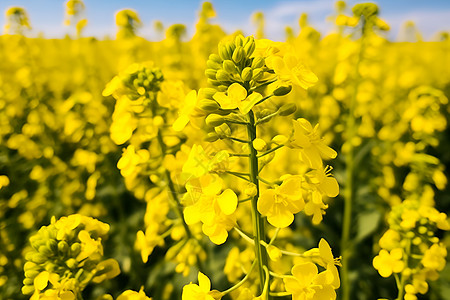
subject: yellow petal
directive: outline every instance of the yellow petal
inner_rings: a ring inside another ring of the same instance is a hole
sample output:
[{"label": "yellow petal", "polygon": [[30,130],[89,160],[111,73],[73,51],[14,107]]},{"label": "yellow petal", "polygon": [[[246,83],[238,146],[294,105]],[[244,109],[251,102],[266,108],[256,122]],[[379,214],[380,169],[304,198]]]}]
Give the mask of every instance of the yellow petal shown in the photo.
[{"label": "yellow petal", "polygon": [[271,209],[274,203],[275,191],[272,189],[268,189],[261,194],[258,199],[257,206],[258,211],[263,215],[266,216],[267,214]]},{"label": "yellow petal", "polygon": [[332,177],[326,177],[321,184],[321,189],[323,189],[328,197],[336,197],[339,193],[339,186],[336,179]]},{"label": "yellow petal", "polygon": [[210,291],[211,285],[211,283],[208,277],[202,273],[200,271],[198,274],[199,287],[202,288],[200,289],[206,293]]},{"label": "yellow petal", "polygon": [[239,103],[238,105],[239,111],[243,114],[247,114],[253,107],[253,106],[263,98],[261,94],[257,93],[252,93],[251,95],[244,100]]},{"label": "yellow petal", "polygon": [[187,207],[183,210],[184,218],[187,224],[190,225],[200,222],[201,218],[201,215],[196,206],[192,205]]},{"label": "yellow petal", "polygon": [[228,97],[236,101],[241,101],[247,98],[247,91],[243,86],[238,83],[232,83],[234,84],[230,85],[227,91],[228,93]]},{"label": "yellow petal", "polygon": [[230,215],[235,212],[236,208],[237,208],[238,200],[237,195],[230,189],[226,189],[221,195],[217,197],[217,201],[222,212],[226,215]]},{"label": "yellow petal", "polygon": [[37,275],[34,279],[34,285],[36,289],[40,291],[46,288],[49,278],[49,272],[45,271],[43,271]]},{"label": "yellow petal", "polygon": [[177,119],[173,124],[172,126],[175,131],[182,131],[189,122],[190,120],[188,116],[184,115],[180,115]]},{"label": "yellow petal", "polygon": [[292,213],[287,210],[284,206],[279,205],[275,205],[274,208],[274,212],[267,216],[267,219],[270,224],[278,228],[283,228],[287,227],[294,221],[294,217]]}]

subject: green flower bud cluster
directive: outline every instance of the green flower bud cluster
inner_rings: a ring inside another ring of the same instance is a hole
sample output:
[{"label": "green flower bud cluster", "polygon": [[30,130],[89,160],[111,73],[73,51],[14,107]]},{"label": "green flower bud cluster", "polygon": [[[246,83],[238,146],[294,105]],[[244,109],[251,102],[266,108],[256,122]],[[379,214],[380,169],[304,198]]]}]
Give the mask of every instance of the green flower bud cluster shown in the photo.
[{"label": "green flower bud cluster", "polygon": [[[41,292],[46,288],[51,289],[49,282],[56,288],[54,284],[59,285],[58,290],[72,291],[75,295],[83,290],[90,281],[99,282],[106,278],[111,278],[121,273],[116,260],[103,260],[103,249],[101,241],[109,230],[109,225],[92,218],[76,214],[64,217],[57,221],[53,218],[50,226],[44,226],[34,235],[30,237],[31,249],[25,255],[26,262],[24,266],[25,277],[22,289],[23,294],[32,294],[37,291]],[[49,280],[49,274],[58,279],[58,284]],[[38,278],[40,274],[46,275]]]},{"label": "green flower bud cluster", "polygon": [[134,64],[134,68],[127,70],[132,72],[125,73],[122,78],[122,82],[126,90],[127,96],[132,100],[136,100],[142,97],[146,99],[153,99],[156,92],[160,91],[160,85],[164,78],[162,73],[160,69],[151,66],[147,66],[143,64],[135,65]]},{"label": "green flower bud cluster", "polygon": [[356,5],[351,9],[355,17],[364,19],[364,30],[369,29],[376,28],[382,30],[389,30],[390,28],[388,24],[378,17],[379,9],[377,5],[373,3],[361,3]]},{"label": "green flower bud cluster", "polygon": [[241,35],[237,35],[234,41],[220,43],[218,50],[219,54],[211,54],[207,62],[207,67],[205,74],[208,78],[209,83],[216,87],[217,90],[224,92],[232,84],[236,82],[249,87],[254,85],[254,83],[262,79],[264,74],[264,70],[265,62],[263,57],[252,57],[256,44],[254,38],[251,36],[245,38]]}]

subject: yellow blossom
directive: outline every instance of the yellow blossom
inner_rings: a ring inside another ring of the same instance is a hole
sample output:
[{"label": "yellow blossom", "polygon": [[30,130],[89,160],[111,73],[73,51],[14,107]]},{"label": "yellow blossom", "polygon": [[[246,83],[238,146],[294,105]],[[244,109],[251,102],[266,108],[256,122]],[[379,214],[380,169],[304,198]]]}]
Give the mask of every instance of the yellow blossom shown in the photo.
[{"label": "yellow blossom", "polygon": [[302,210],[305,204],[302,195],[302,179],[298,176],[291,176],[283,180],[282,184],[274,189],[269,189],[263,192],[259,197],[257,206],[258,210],[263,216],[267,216],[268,222],[275,227],[282,228],[289,226],[294,221],[294,215]]},{"label": "yellow blossom", "polygon": [[208,277],[199,271],[198,275],[198,279],[199,285],[191,283],[183,287],[182,300],[213,300],[218,299],[211,296],[218,293],[215,291],[210,291],[211,287],[211,283]]},{"label": "yellow blossom", "polygon": [[307,89],[315,84],[318,80],[317,76],[303,64],[301,63],[300,59],[293,54],[287,52],[283,58],[276,56],[273,60],[273,67],[275,72],[280,80],[297,85],[305,89]]},{"label": "yellow blossom", "polygon": [[379,274],[384,277],[389,277],[393,273],[399,273],[404,269],[405,265],[404,261],[402,260],[403,254],[403,250],[400,248],[396,248],[389,252],[383,249],[378,253],[380,254],[373,259],[373,264],[374,268],[378,270]]},{"label": "yellow blossom", "polygon": [[232,83],[228,88],[227,93],[221,92],[216,92],[213,97],[219,104],[222,109],[233,109],[238,108],[242,114],[247,114],[253,107],[256,103],[262,99],[262,95],[258,93],[254,92],[247,96],[247,90],[243,86],[238,83]]},{"label": "yellow blossom", "polygon": [[292,269],[293,277],[285,277],[283,280],[285,284],[286,291],[292,294],[292,300],[332,300],[336,299],[336,294],[332,285],[331,285],[334,280],[334,276],[330,271],[326,270],[318,274],[318,269],[316,265],[310,262],[306,262],[295,265]]},{"label": "yellow blossom", "polygon": [[331,148],[325,144],[319,135],[318,124],[314,127],[312,127],[311,123],[303,118],[299,118],[301,119],[293,120],[294,131],[289,143],[289,147],[294,148],[300,148],[301,152],[301,157],[304,162],[310,167],[316,169],[320,168],[322,165],[322,158],[327,159],[331,159],[336,157],[337,153]]}]

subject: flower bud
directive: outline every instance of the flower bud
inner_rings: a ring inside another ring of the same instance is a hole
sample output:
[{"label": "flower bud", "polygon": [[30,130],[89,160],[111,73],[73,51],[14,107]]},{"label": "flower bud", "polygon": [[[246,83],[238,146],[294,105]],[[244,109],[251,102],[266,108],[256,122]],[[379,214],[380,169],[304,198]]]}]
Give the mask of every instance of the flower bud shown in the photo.
[{"label": "flower bud", "polygon": [[29,271],[25,271],[25,277],[30,278],[34,278],[41,272],[37,270],[27,270]]},{"label": "flower bud", "polygon": [[77,262],[76,259],[72,258],[71,258],[67,260],[66,263],[67,267],[71,268],[69,269],[73,269],[77,266]]},{"label": "flower bud", "polygon": [[80,243],[73,243],[70,248],[72,258],[73,257],[79,256],[78,255],[81,251],[81,247]]},{"label": "flower bud", "polygon": [[252,79],[255,81],[256,81],[260,80],[263,76],[264,74],[264,70],[262,68],[258,68],[253,70],[253,75]]},{"label": "flower bud", "polygon": [[266,145],[265,141],[260,138],[257,138],[253,140],[252,144],[254,149],[258,151],[263,151],[265,149]]},{"label": "flower bud", "polygon": [[47,247],[54,253],[56,253],[58,249],[58,244],[56,240],[52,239],[51,239],[47,241]]},{"label": "flower bud", "polygon": [[226,72],[231,73],[235,73],[236,71],[236,67],[233,61],[231,60],[224,60],[223,63],[223,68]]},{"label": "flower bud", "polygon": [[212,79],[208,79],[207,82],[212,85],[217,86],[219,86],[221,84],[220,81],[219,81]]},{"label": "flower bud", "polygon": [[216,79],[219,81],[229,81],[230,79],[230,74],[223,70],[219,70],[218,72],[217,70]]},{"label": "flower bud", "polygon": [[280,86],[276,88],[273,92],[274,95],[277,96],[282,96],[286,95],[292,90],[292,86],[290,85],[288,86]]},{"label": "flower bud", "polygon": [[206,69],[205,74],[207,78],[215,80],[213,79],[216,79],[216,75],[217,71],[213,69]]},{"label": "flower bud", "polygon": [[221,68],[221,64],[217,62],[212,60],[208,60],[207,63],[207,67],[211,69],[217,70]]},{"label": "flower bud", "polygon": [[248,42],[245,44],[244,45],[244,49],[246,53],[247,57],[250,57],[253,53],[256,47],[256,44],[253,37],[251,36],[246,38],[250,38]]},{"label": "flower bud", "polygon": [[214,142],[218,140],[219,138],[219,137],[216,132],[211,132],[207,134],[205,138],[204,136],[204,141],[209,142]]},{"label": "flower bud", "polygon": [[247,183],[249,184],[245,187],[244,192],[244,194],[248,196],[249,197],[254,197],[257,193],[257,188],[255,184],[253,183]]},{"label": "flower bud", "polygon": [[210,54],[209,56],[209,60],[213,61],[219,64],[223,61],[222,60],[219,55],[215,54]]},{"label": "flower bud", "polygon": [[69,246],[67,242],[65,241],[60,241],[58,244],[58,250],[61,255],[66,255],[69,249]]},{"label": "flower bud", "polygon": [[227,116],[227,120],[231,121],[240,122],[245,122],[247,121],[245,117],[240,114],[231,113]]},{"label": "flower bud", "polygon": [[241,62],[244,58],[246,56],[244,48],[239,46],[234,51],[232,57],[233,61],[237,63]]},{"label": "flower bud", "polygon": [[250,81],[252,79],[253,73],[252,69],[249,67],[245,67],[247,68],[244,68],[241,74],[241,77],[243,81]]},{"label": "flower bud", "polygon": [[235,38],[235,42],[234,42],[237,47],[242,47],[244,44],[244,39],[242,35],[237,35]]},{"label": "flower bud", "polygon": [[49,256],[53,254],[50,248],[45,245],[43,245],[39,247],[38,252],[45,256]]},{"label": "flower bud", "polygon": [[34,285],[24,285],[21,290],[24,295],[32,294],[35,290],[35,289]]},{"label": "flower bud", "polygon": [[206,117],[205,121],[207,125],[214,127],[222,125],[225,121],[225,118],[222,116],[218,114],[211,114]]},{"label": "flower bud", "polygon": [[217,126],[214,128],[215,132],[219,135],[219,138],[223,138],[227,137],[231,135],[231,130],[229,126],[225,123],[224,123],[219,126]]},{"label": "flower bud", "polygon": [[220,43],[218,49],[219,55],[222,60],[231,59],[231,55],[230,54],[226,43]]},{"label": "flower bud", "polygon": [[295,112],[297,108],[295,104],[293,103],[288,103],[286,104],[285,104],[279,108],[279,115],[282,116],[287,116],[294,113]]},{"label": "flower bud", "polygon": [[44,263],[47,259],[47,257],[39,253],[34,253],[31,260],[33,260],[31,261],[37,264],[41,264]]},{"label": "flower bud", "polygon": [[253,60],[252,65],[251,65],[253,69],[261,68],[263,67],[265,63],[265,59],[262,57],[255,57]]},{"label": "flower bud", "polygon": [[212,88],[200,88],[198,91],[198,99],[208,99],[213,100],[213,96],[217,91],[216,89]]},{"label": "flower bud", "polygon": [[219,104],[214,100],[206,99],[204,99],[200,101],[198,105],[199,109],[200,109],[205,112],[213,112],[218,110],[219,108]]}]

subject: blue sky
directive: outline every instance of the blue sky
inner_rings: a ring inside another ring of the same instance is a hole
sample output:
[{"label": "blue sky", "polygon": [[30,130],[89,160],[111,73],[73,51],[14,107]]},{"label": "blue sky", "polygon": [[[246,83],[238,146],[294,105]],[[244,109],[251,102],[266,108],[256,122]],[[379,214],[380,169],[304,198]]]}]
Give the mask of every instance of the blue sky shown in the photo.
[{"label": "blue sky", "polygon": [[[332,24],[325,19],[332,14],[335,0],[287,0],[283,1],[271,0],[211,0],[218,16],[212,22],[221,25],[228,33],[241,28],[247,34],[254,34],[255,28],[251,21],[251,15],[257,11],[262,11],[266,18],[266,33],[270,39],[283,40],[285,26],[290,26],[298,31],[298,18],[303,11],[309,14],[311,24],[321,32],[326,33],[332,29]],[[115,32],[114,15],[116,11],[125,8],[131,8],[137,10],[144,24],[140,31],[140,35],[153,40],[155,36],[152,24],[156,20],[161,20],[166,27],[176,23],[181,23],[187,25],[190,35],[192,33],[202,1],[196,0],[84,0],[89,23],[84,34],[101,38],[106,35],[114,36]],[[403,23],[409,20],[413,20],[427,41],[438,31],[450,31],[450,0],[379,0],[369,1],[378,3],[381,11],[380,16],[390,24],[392,29],[390,33],[391,38],[397,37]],[[32,36],[42,31],[46,37],[60,37],[69,31],[62,25],[64,17],[64,1],[58,0],[0,0],[0,12],[4,12],[9,6],[22,6],[28,11],[33,29]],[[350,7],[363,1],[351,0],[347,2]],[[3,27],[5,21],[4,14],[0,18],[0,23]]]}]

